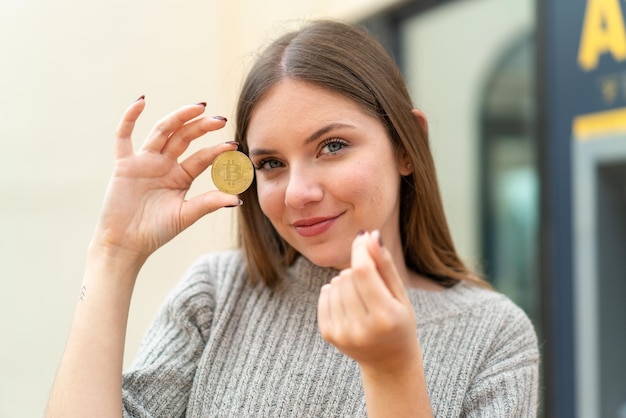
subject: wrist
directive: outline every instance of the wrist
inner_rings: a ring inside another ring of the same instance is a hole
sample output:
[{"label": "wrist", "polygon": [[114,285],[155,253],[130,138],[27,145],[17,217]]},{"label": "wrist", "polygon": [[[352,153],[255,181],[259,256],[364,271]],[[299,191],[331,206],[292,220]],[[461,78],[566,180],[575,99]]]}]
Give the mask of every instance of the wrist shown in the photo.
[{"label": "wrist", "polygon": [[99,257],[117,260],[130,264],[136,264],[142,266],[150,255],[132,248],[124,246],[124,243],[111,243],[106,234],[101,234],[95,233],[90,242],[89,242],[87,255],[91,257]]},{"label": "wrist", "polygon": [[381,382],[386,381],[400,381],[404,378],[409,378],[409,379],[417,373],[423,373],[423,365],[420,351],[409,356],[396,359],[382,363],[375,364],[359,365],[362,377],[368,380]]},{"label": "wrist", "polygon": [[432,414],[422,362],[421,354],[418,351],[418,355],[403,361],[403,366],[398,368],[361,366],[360,369],[365,393],[368,416],[373,417],[386,417],[390,416],[399,417],[432,417]]},{"label": "wrist", "polygon": [[413,336],[405,339],[392,349],[388,348],[372,354],[367,361],[358,361],[362,374],[381,377],[388,376],[399,376],[397,375],[412,373],[413,369],[422,369],[422,354],[420,345],[416,335],[414,333]]},{"label": "wrist", "polygon": [[86,261],[85,273],[86,278],[99,276],[106,277],[110,280],[114,279],[123,282],[127,282],[133,285],[147,257],[137,252],[118,247],[104,245],[93,240],[88,247]]}]

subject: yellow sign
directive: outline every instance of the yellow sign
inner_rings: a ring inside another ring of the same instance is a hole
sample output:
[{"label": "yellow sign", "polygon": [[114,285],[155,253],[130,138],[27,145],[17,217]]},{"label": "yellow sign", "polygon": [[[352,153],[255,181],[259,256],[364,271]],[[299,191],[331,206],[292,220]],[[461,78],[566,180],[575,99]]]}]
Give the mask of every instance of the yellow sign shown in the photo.
[{"label": "yellow sign", "polygon": [[614,59],[619,62],[626,60],[626,31],[624,21],[624,17],[620,5],[620,0],[588,0],[584,20],[579,48],[578,59],[579,66],[585,71],[590,71],[597,68],[600,56],[606,53],[611,53]]},{"label": "yellow sign", "polygon": [[578,116],[574,119],[572,129],[575,138],[580,141],[590,140],[594,137],[599,137],[626,132],[626,107],[617,109],[599,112]]}]

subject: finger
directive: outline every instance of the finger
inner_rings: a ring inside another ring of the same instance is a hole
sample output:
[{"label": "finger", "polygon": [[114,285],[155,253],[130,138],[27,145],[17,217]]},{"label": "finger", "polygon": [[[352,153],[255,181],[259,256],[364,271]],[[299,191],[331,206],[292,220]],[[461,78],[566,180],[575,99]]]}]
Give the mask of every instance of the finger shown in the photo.
[{"label": "finger", "polygon": [[369,251],[367,244],[370,239],[370,234],[366,233],[356,237],[352,245],[351,266],[355,280],[355,284],[368,310],[375,304],[383,303],[385,299],[392,297],[392,295],[379,273],[376,264]]},{"label": "finger", "polygon": [[182,107],[166,116],[157,122],[143,144],[141,149],[144,151],[157,152],[161,152],[167,142],[170,135],[175,131],[179,129],[185,124],[191,120],[204,112],[206,106],[202,103],[190,105]]},{"label": "finger", "polygon": [[333,285],[335,291],[341,296],[341,300],[344,317],[350,321],[359,319],[367,314],[367,308],[355,284],[351,269],[346,269],[341,272],[339,277]]},{"label": "finger", "polygon": [[235,207],[240,206],[243,202],[235,195],[228,194],[217,190],[213,190],[202,194],[184,202],[181,208],[180,214],[183,225],[183,229],[188,227],[194,223],[203,216],[216,210],[225,207]]},{"label": "finger", "polygon": [[194,179],[207,169],[210,166],[217,156],[223,152],[237,149],[239,143],[233,142],[227,142],[211,147],[203,148],[197,151],[187,158],[179,165]]},{"label": "finger", "polygon": [[141,96],[132,104],[125,111],[117,127],[115,135],[116,137],[114,148],[114,154],[116,158],[122,158],[131,155],[133,152],[132,139],[132,135],[135,125],[135,123],[145,107],[145,97]]},{"label": "finger", "polygon": [[328,282],[328,284],[323,285],[320,291],[320,295],[318,301],[318,309],[317,313],[318,321],[318,326],[323,339],[327,341],[331,341],[332,329],[332,317],[330,309],[330,298],[331,286]]},{"label": "finger", "polygon": [[333,323],[336,329],[345,319],[345,310],[341,298],[341,294],[338,290],[338,285],[339,275],[331,280],[330,292],[329,299],[330,314],[333,319]]},{"label": "finger", "polygon": [[380,275],[393,296],[397,299],[407,301],[408,297],[403,283],[390,252],[385,248],[382,242],[380,231],[376,230],[372,232],[372,233],[367,243],[367,247],[370,254],[377,267],[377,269]]},{"label": "finger", "polygon": [[163,153],[175,159],[179,157],[188,147],[190,142],[211,131],[224,127],[227,119],[217,116],[219,117],[205,117],[195,120],[184,125],[170,136],[162,150]]}]

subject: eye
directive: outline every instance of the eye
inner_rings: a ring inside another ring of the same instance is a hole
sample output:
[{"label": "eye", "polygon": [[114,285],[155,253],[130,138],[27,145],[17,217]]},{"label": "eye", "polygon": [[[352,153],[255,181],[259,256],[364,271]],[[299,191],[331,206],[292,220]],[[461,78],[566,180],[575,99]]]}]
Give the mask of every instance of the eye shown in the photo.
[{"label": "eye", "polygon": [[276,169],[284,166],[284,164],[278,160],[270,158],[269,158],[261,160],[257,165],[254,166],[255,170],[260,171],[264,170],[267,171],[274,169]]},{"label": "eye", "polygon": [[342,151],[345,147],[349,146],[347,142],[341,139],[337,138],[332,138],[323,142],[320,154],[336,154]]}]

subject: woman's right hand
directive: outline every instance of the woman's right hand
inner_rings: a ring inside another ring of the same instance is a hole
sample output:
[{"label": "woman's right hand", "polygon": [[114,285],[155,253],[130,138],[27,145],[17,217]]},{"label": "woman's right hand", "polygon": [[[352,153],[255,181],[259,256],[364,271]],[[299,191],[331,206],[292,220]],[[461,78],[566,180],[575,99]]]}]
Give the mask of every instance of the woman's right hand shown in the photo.
[{"label": "woman's right hand", "polygon": [[226,143],[200,149],[182,161],[177,161],[192,141],[208,132],[222,128],[227,120],[221,117],[198,117],[206,110],[203,103],[181,107],[156,123],[138,152],[134,152],[131,138],[135,123],[145,106],[143,95],[126,110],[116,131],[114,168],[106,193],[99,221],[92,239],[90,249],[133,263],[142,264],[148,256],[203,216],[222,207],[239,205],[240,201],[237,196],[214,190],[186,200],[186,195],[194,179],[204,171],[220,153],[238,148],[236,143]]}]

